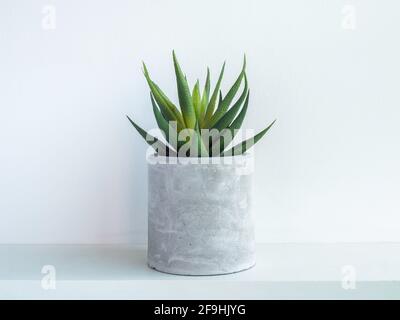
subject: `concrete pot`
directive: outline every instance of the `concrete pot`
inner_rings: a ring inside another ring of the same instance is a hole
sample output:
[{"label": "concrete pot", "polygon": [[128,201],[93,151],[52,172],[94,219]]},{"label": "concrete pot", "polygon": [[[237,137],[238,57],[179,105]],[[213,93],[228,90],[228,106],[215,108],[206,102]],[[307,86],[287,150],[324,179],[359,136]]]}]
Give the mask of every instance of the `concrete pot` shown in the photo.
[{"label": "concrete pot", "polygon": [[[148,199],[148,263],[151,268],[168,273],[186,275],[214,275],[238,272],[252,267],[255,263],[255,249],[254,228],[251,215],[252,171],[253,158],[248,155],[238,156],[227,158],[212,158],[213,163],[207,158],[208,163],[199,163],[199,158],[195,158],[196,163],[178,162],[176,158],[169,158],[152,155],[148,159],[149,194]],[[174,159],[174,163],[167,163],[170,159]]]}]

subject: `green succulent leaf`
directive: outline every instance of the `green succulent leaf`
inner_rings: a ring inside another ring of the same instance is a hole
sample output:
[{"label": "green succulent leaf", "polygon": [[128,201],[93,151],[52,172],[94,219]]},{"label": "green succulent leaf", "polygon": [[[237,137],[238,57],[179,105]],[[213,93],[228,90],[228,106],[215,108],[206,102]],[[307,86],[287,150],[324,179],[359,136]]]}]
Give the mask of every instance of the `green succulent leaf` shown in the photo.
[{"label": "green succulent leaf", "polygon": [[[222,153],[228,145],[229,145],[236,135],[238,131],[241,127],[245,117],[248,107],[250,94],[250,90],[249,89],[242,109],[239,114],[226,130],[230,130],[230,136],[229,134],[230,139],[227,138],[219,139],[218,138],[214,141],[212,142],[214,143],[219,140],[220,146],[220,152]],[[225,129],[220,129],[223,130]]]},{"label": "green succulent leaf", "polygon": [[227,151],[223,153],[223,156],[234,156],[241,155],[244,153],[258,142],[268,131],[276,121],[275,119],[269,126],[251,138],[248,139],[240,143]]},{"label": "green succulent leaf", "polygon": [[197,137],[198,149],[198,156],[203,157],[208,157],[209,155],[208,151],[201,136],[201,131],[199,124],[199,122],[196,122],[196,126],[195,128]]},{"label": "green succulent leaf", "polygon": [[217,121],[215,120],[210,123],[210,127],[213,128],[220,130],[227,128],[232,122],[239,111],[242,104],[246,97],[248,92],[248,87],[247,78],[245,75],[245,85],[242,94],[233,106]]},{"label": "green succulent leaf", "polygon": [[152,93],[150,93],[150,96],[153,108],[153,112],[156,119],[157,124],[163,134],[165,138],[169,143],[175,150],[178,150],[178,144],[177,146],[178,141],[177,136],[177,128],[172,126],[170,122],[165,119],[158,108],[156,103],[153,97]]},{"label": "green succulent leaf", "polygon": [[208,104],[204,121],[204,122],[206,125],[211,118],[213,114],[215,109],[215,105],[217,100],[219,91],[220,91],[220,87],[224,72],[225,66],[225,61],[223,65],[224,66],[222,66],[218,80],[215,87],[212,95]]},{"label": "green succulent leaf", "polygon": [[199,80],[197,80],[192,92],[192,98],[193,106],[195,111],[196,117],[196,119],[199,119],[200,115],[201,101]]},{"label": "green succulent leaf", "polygon": [[143,71],[144,75],[152,93],[160,108],[161,112],[165,118],[169,121],[177,121],[178,125],[178,129],[184,127],[184,123],[183,118],[181,114],[177,108],[169,99],[164,93],[158,86],[155,82],[153,82],[149,75],[147,68],[143,61]]},{"label": "green succulent leaf", "polygon": [[[244,56],[242,71],[224,97],[221,90],[221,84],[225,68],[225,61],[220,71],[219,76],[211,95],[210,72],[208,67],[203,92],[198,79],[192,90],[190,90],[186,76],[182,71],[174,51],[173,52],[173,59],[179,102],[179,106],[174,104],[150,77],[146,66],[143,62],[143,72],[150,89],[150,97],[154,114],[157,124],[164,136],[166,143],[149,134],[128,117],[129,121],[150,146],[156,150],[159,154],[166,155],[195,156],[204,157],[236,155],[240,155],[244,153],[262,138],[275,122],[273,122],[266,128],[252,137],[225,151],[237,134],[242,125],[247,112],[250,94],[247,77],[245,72],[246,66],[246,57]],[[202,129],[212,129],[206,135],[202,137],[201,133]],[[239,98],[235,98],[240,89]],[[178,141],[178,135],[184,141]],[[245,84],[241,90],[243,80]]]},{"label": "green succulent leaf", "polygon": [[248,93],[244,104],[242,109],[239,114],[231,124],[229,127],[229,128],[233,130],[237,130],[241,128],[243,122],[247,112],[250,94],[250,90],[248,90]]},{"label": "green succulent leaf", "polygon": [[204,119],[207,106],[209,101],[210,87],[210,72],[208,67],[207,69],[207,73],[205,85],[203,93],[201,100],[199,119],[199,124],[202,129],[202,124]]},{"label": "green succulent leaf", "polygon": [[196,122],[196,118],[195,111],[193,105],[192,99],[189,88],[186,78],[183,73],[178,62],[174,50],[173,52],[173,58],[176,77],[177,82],[177,86],[179,101],[183,117],[185,123],[187,128],[194,128]]},{"label": "green succulent leaf", "polygon": [[228,92],[222,101],[219,105],[218,108],[215,113],[212,117],[211,124],[214,124],[225,114],[239,89],[242,81],[245,75],[246,62],[246,58],[244,55],[244,58],[242,70],[237,79]]},{"label": "green succulent leaf", "polygon": [[127,117],[128,119],[133,126],[143,138],[159,155],[168,156],[176,156],[176,154],[170,147],[166,145],[158,139],[148,133],[134,122],[128,115]]}]

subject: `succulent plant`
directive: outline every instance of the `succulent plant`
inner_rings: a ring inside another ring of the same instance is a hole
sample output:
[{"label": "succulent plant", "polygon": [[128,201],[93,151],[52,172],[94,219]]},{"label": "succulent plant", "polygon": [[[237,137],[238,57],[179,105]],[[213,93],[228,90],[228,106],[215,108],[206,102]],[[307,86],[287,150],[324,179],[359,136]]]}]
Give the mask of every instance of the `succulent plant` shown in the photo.
[{"label": "succulent plant", "polygon": [[[204,88],[201,94],[199,80],[197,80],[191,92],[187,80],[183,73],[173,50],[173,58],[179,101],[179,108],[174,104],[151,78],[145,64],[143,62],[143,72],[150,89],[150,97],[156,122],[165,139],[165,143],[148,133],[138,125],[128,116],[129,121],[147,142],[160,155],[188,157],[207,157],[240,155],[244,153],[262,138],[275,122],[275,120],[263,130],[252,137],[228,149],[228,147],[241,127],[247,111],[249,102],[249,91],[246,73],[246,59],[244,55],[243,67],[238,77],[224,97],[220,89],[225,67],[224,62],[216,84],[211,94],[210,87],[210,72],[208,68]],[[244,86],[237,100],[233,104],[233,101],[244,81]]]}]

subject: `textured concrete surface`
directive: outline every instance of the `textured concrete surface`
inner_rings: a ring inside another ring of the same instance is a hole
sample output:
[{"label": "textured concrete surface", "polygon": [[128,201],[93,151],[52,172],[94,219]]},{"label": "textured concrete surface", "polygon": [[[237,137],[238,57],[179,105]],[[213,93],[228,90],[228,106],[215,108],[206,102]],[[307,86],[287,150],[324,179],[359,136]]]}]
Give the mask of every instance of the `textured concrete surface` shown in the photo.
[{"label": "textured concrete surface", "polygon": [[252,157],[244,156],[231,163],[209,164],[148,164],[149,186],[148,213],[148,263],[150,267],[160,271],[177,274],[194,275],[205,275],[231,273],[247,269],[255,264],[254,228],[251,213],[251,200],[252,174],[248,168]]}]

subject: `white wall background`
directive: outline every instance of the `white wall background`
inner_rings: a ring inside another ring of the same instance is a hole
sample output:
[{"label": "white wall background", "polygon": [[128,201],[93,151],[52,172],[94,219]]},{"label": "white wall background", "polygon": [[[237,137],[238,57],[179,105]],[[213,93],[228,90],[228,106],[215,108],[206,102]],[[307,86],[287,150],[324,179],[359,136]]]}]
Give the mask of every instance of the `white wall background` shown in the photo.
[{"label": "white wall background", "polygon": [[[345,241],[400,241],[400,89],[399,2],[394,0],[332,1],[311,0],[239,1],[227,0],[219,1],[155,0],[151,1],[47,0],[0,0],[0,243],[85,243],[146,242],[146,184],[145,143],[126,121],[125,114],[131,115],[146,128],[154,127],[147,87],[141,72],[141,59],[146,61],[152,75],[171,96],[176,98],[171,52],[174,47],[190,80],[200,76],[204,79],[206,65],[210,66],[215,78],[223,60],[227,60],[225,87],[231,84],[239,70],[243,52],[248,54],[248,74],[252,95],[245,127],[259,130],[276,117],[279,121],[270,133],[256,148],[255,209],[258,242]],[[56,9],[55,30],[48,30],[49,22],[42,11],[48,4]],[[350,21],[353,8],[357,19]]]}]

